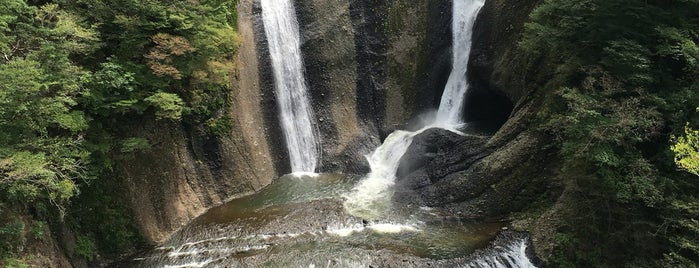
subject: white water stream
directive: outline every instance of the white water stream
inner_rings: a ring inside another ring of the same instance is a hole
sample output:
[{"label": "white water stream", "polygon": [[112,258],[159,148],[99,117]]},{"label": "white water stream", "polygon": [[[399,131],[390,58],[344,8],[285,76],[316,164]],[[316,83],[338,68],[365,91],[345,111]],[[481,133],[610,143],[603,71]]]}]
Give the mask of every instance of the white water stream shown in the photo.
[{"label": "white water stream", "polygon": [[463,109],[464,97],[469,87],[467,76],[468,63],[471,51],[473,28],[479,11],[484,4],[484,0],[455,0],[453,3],[453,17],[452,28],[453,42],[452,70],[442,96],[435,122],[436,126],[450,127],[462,123],[461,113]]},{"label": "white water stream", "polygon": [[401,131],[395,131],[386,138],[383,144],[367,157],[371,170],[367,177],[355,187],[351,193],[345,196],[346,200],[345,205],[348,211],[354,215],[370,219],[374,219],[390,211],[395,175],[401,159],[411,144],[414,137],[429,128],[438,127],[460,133],[456,129],[462,124],[461,113],[463,109],[464,98],[468,88],[468,84],[466,75],[471,45],[472,31],[479,10],[484,4],[484,0],[454,0],[453,9],[452,33],[453,37],[453,68],[442,96],[439,109],[435,120],[423,128],[415,132]]},{"label": "white water stream", "polygon": [[318,130],[316,125],[315,118],[308,96],[308,91],[304,75],[305,70],[302,59],[299,29],[294,6],[291,0],[261,0],[262,14],[266,36],[269,44],[269,49],[275,84],[276,95],[280,116],[280,121],[283,131],[290,158],[292,172],[314,172],[320,156],[320,149],[317,134]]}]

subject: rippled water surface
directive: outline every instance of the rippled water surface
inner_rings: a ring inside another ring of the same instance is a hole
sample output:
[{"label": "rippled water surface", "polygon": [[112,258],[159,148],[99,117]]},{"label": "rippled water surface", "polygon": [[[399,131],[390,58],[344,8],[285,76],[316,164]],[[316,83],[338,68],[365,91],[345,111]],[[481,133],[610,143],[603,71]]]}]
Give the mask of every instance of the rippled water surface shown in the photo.
[{"label": "rippled water surface", "polygon": [[423,265],[454,266],[463,261],[462,257],[487,244],[502,227],[500,223],[475,224],[463,222],[456,217],[434,209],[422,207],[406,207],[395,209],[393,214],[370,220],[365,220],[348,214],[343,205],[343,195],[352,189],[359,178],[335,174],[323,174],[311,176],[283,176],[257,194],[234,200],[222,206],[210,210],[158,248],[131,259],[124,265],[132,267],[353,267],[367,267],[374,264],[383,267],[418,267]]}]

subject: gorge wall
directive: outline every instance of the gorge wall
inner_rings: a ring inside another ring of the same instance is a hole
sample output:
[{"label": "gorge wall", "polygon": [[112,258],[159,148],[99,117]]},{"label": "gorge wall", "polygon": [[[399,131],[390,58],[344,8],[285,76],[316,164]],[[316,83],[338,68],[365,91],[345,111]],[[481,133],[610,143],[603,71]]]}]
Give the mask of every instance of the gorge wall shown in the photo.
[{"label": "gorge wall", "polygon": [[183,124],[146,120],[129,135],[147,138],[152,145],[150,150],[136,153],[115,163],[115,176],[121,179],[136,222],[146,240],[153,244],[162,242],[174,232],[210,208],[238,196],[251,193],[267,185],[279,175],[274,154],[275,144],[271,144],[269,127],[264,120],[266,97],[260,93],[259,69],[260,65],[254,26],[253,1],[241,1],[239,5],[238,31],[241,41],[236,61],[237,68],[232,71],[232,91],[229,97],[229,110],[220,112],[229,114],[233,126],[229,135],[218,137],[207,133],[202,126],[188,126]]},{"label": "gorge wall", "polygon": [[[318,121],[323,149],[320,166],[316,171],[361,174],[368,172],[368,164],[364,157],[380,144],[384,137],[393,130],[416,125],[421,115],[436,107],[450,71],[450,39],[450,2],[421,1],[410,3],[403,1],[359,1],[301,0],[295,2],[302,39],[302,48],[309,91]],[[277,163],[279,173],[288,172],[288,157],[283,149],[284,144],[279,136],[280,131],[274,105],[274,91],[264,31],[261,22],[259,4],[255,2],[253,11],[255,35],[257,39],[257,51],[260,61],[260,81],[265,122]]]},{"label": "gorge wall", "polygon": [[467,97],[466,112],[468,121],[494,121],[500,127],[493,135],[462,137],[443,131],[433,130],[416,137],[399,170],[400,183],[405,189],[398,194],[397,200],[412,202],[421,200],[421,205],[440,206],[474,220],[514,220],[513,225],[516,229],[528,231],[532,237],[533,249],[545,264],[550,255],[560,210],[565,209],[566,187],[562,183],[557,149],[549,144],[551,137],[535,127],[538,114],[546,109],[551,93],[538,90],[546,81],[545,73],[526,69],[528,59],[524,58],[517,44],[529,14],[541,1],[517,1],[487,0],[476,23],[469,69],[472,87]]},{"label": "gorge wall", "polygon": [[358,1],[302,0],[296,2],[303,43],[302,49],[307,70],[307,79],[320,126],[323,145],[323,161],[319,171],[364,174],[369,170],[364,156],[372,152],[388,134],[397,129],[404,129],[416,125],[421,115],[438,106],[440,96],[450,71],[450,42],[451,7],[449,2],[419,1]]},{"label": "gorge wall", "polygon": [[[417,125],[422,115],[436,109],[451,68],[451,5],[450,1],[408,0],[379,1],[299,0],[295,2],[302,38],[302,46],[310,95],[318,120],[323,150],[318,172],[364,174],[369,170],[364,156],[376,148],[387,134],[396,129],[409,129]],[[268,52],[260,12],[259,0],[241,0],[238,9],[238,31],[241,39],[228,113],[234,123],[230,135],[223,137],[207,135],[200,127],[153,121],[145,122],[129,134],[148,138],[153,145],[150,151],[137,153],[115,164],[115,176],[121,178],[136,221],[145,238],[151,243],[161,242],[192,219],[208,209],[234,197],[259,190],[281,174],[289,172],[288,158],[279,126]],[[494,122],[500,129],[493,136],[478,136],[460,139],[438,131],[425,133],[416,138],[412,156],[419,154],[427,155],[400,169],[406,191],[405,198],[418,198],[428,205],[442,206],[473,219],[503,219],[508,213],[526,207],[532,199],[551,188],[545,183],[555,164],[539,161],[550,157],[544,134],[527,128],[527,123],[540,107],[541,101],[525,82],[523,70],[513,70],[510,66],[517,66],[516,43],[528,14],[538,1],[520,1],[488,0],[477,23],[471,60],[473,88],[467,100],[469,120]]]}]

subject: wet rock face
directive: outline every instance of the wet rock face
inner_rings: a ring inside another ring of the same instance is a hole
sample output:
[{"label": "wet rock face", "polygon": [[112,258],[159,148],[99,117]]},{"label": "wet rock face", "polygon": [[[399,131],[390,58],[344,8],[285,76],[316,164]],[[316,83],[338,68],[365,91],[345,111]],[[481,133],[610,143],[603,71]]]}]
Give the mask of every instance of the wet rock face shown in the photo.
[{"label": "wet rock face", "polygon": [[[471,163],[476,160],[478,156],[484,153],[484,147],[487,137],[471,135],[463,136],[448,130],[437,128],[431,128],[414,137],[413,141],[405,154],[402,158],[397,173],[398,181],[403,181],[407,179],[413,179],[416,177],[411,174],[424,168],[425,173],[429,178],[431,182],[435,182],[456,170],[463,170]],[[455,147],[460,148],[458,153],[453,152]]]},{"label": "wet rock face", "polygon": [[384,63],[385,75],[383,86],[386,95],[384,121],[380,122],[382,130],[387,134],[396,129],[404,129],[406,125],[413,125],[418,116],[437,108],[452,68],[452,38],[451,31],[452,1],[406,0],[393,0],[386,3],[386,14],[382,28],[385,33],[386,55]]},{"label": "wet rock face", "polygon": [[410,146],[401,160],[396,176],[397,187],[400,191],[396,200],[406,200],[405,194],[411,195],[411,198],[419,198],[422,203],[432,206],[440,206],[451,202],[453,200],[441,199],[440,196],[451,196],[460,191],[473,192],[473,189],[459,188],[450,189],[436,186],[441,185],[443,180],[450,181],[455,177],[463,176],[466,170],[477,161],[488,155],[491,151],[486,149],[487,136],[469,135],[460,135],[448,130],[437,128],[431,128],[415,136]]},{"label": "wet rock face", "polygon": [[518,56],[517,45],[524,27],[524,23],[533,9],[542,0],[520,0],[516,1],[502,0],[487,0],[480,12],[474,28],[473,45],[469,64],[470,78],[476,91],[494,91],[503,96],[507,97],[513,104],[517,104],[528,92],[525,70],[514,68],[514,66],[523,66],[524,59]]},{"label": "wet rock face", "polygon": [[115,175],[123,185],[123,194],[128,201],[136,223],[145,239],[152,244],[161,243],[173,233],[211,207],[222,204],[230,198],[258,190],[270,183],[274,175],[271,163],[254,159],[264,155],[265,151],[256,151],[248,141],[241,137],[220,138],[203,135],[201,130],[194,129],[188,130],[176,124],[161,122],[145,122],[138,128],[131,130],[132,134],[146,138],[153,144],[148,151],[138,152],[115,161],[114,169]]},{"label": "wet rock face", "polygon": [[400,0],[390,1],[299,0],[295,2],[296,11],[302,38],[302,48],[309,90],[318,121],[323,151],[321,164],[318,171],[364,174],[370,170],[364,157],[380,145],[382,139],[395,129],[403,129],[421,114],[437,107],[443,89],[451,70],[451,1],[414,1]]},{"label": "wet rock face", "polygon": [[547,189],[541,185],[548,163],[539,160],[551,156],[549,152],[540,149],[545,146],[543,138],[534,132],[523,132],[503,146],[493,147],[487,144],[490,138],[486,136],[468,135],[462,136],[443,129],[430,129],[416,136],[403,158],[397,174],[397,191],[393,201],[404,203],[414,203],[434,207],[443,207],[466,218],[479,220],[488,219],[498,219],[513,211],[517,211],[527,205],[529,201]]},{"label": "wet rock face", "polygon": [[[488,154],[484,147],[488,137],[472,135],[463,136],[447,130],[433,127],[414,137],[413,141],[401,160],[396,176],[396,191],[393,201],[399,203],[415,204],[419,206],[438,206],[448,203],[430,198],[426,198],[425,189],[429,190],[444,179],[448,179],[456,174],[460,174],[477,160]],[[464,189],[447,189],[439,188],[429,194],[440,195],[451,195],[453,191],[460,191]]]},{"label": "wet rock face", "polygon": [[306,79],[317,120],[323,151],[318,172],[336,172],[362,174],[369,170],[364,157],[380,144],[375,128],[369,127],[373,121],[358,116],[363,107],[358,101],[358,78],[359,64],[356,59],[360,47],[356,47],[355,40],[358,30],[353,27],[352,10],[353,6],[350,2],[342,0],[302,0],[294,2],[302,38],[302,49],[306,71]]}]

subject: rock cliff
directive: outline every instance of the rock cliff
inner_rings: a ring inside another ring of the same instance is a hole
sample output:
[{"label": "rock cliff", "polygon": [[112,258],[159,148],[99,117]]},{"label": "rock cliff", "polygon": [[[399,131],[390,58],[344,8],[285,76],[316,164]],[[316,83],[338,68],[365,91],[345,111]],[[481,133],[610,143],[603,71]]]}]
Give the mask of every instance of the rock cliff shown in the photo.
[{"label": "rock cliff", "polygon": [[252,0],[244,0],[239,3],[238,31],[242,40],[237,58],[237,68],[233,71],[232,91],[230,95],[228,113],[233,125],[230,134],[219,137],[209,134],[200,127],[174,123],[145,120],[128,135],[147,138],[153,146],[150,150],[133,154],[115,163],[115,176],[123,182],[124,193],[130,203],[135,220],[145,238],[151,243],[159,243],[168,238],[171,234],[208,209],[234,197],[253,192],[269,184],[278,174],[277,160],[273,155],[274,146],[269,143],[272,131],[265,119],[265,96],[261,94],[260,75],[260,57],[257,48]]},{"label": "rock cliff", "polygon": [[[363,174],[369,170],[363,156],[375,149],[387,134],[396,129],[409,129],[419,124],[421,116],[436,108],[451,68],[451,3],[447,1],[378,1],[298,0],[296,6],[301,32],[307,82],[321,132],[323,159],[318,171]],[[416,138],[398,173],[405,192],[396,198],[420,199],[423,204],[441,206],[472,219],[503,219],[508,213],[528,207],[530,201],[555,189],[545,181],[554,174],[555,161],[550,163],[540,160],[554,158],[546,143],[546,135],[527,127],[543,102],[524,72],[510,67],[522,65],[516,46],[526,18],[538,1],[517,1],[491,0],[486,2],[476,25],[470,76],[474,86],[467,97],[467,119],[489,134],[460,137],[438,130],[427,131]],[[137,221],[146,238],[153,243],[159,242],[204,211],[233,197],[258,190],[279,175],[289,171],[288,159],[279,127],[269,62],[258,0],[241,0],[239,7],[239,32],[242,38],[228,112],[233,121],[233,129],[228,137],[210,136],[197,127],[161,122],[145,122],[131,134],[149,138],[154,145],[150,151],[137,154],[116,164],[117,175],[122,179]]]}]

